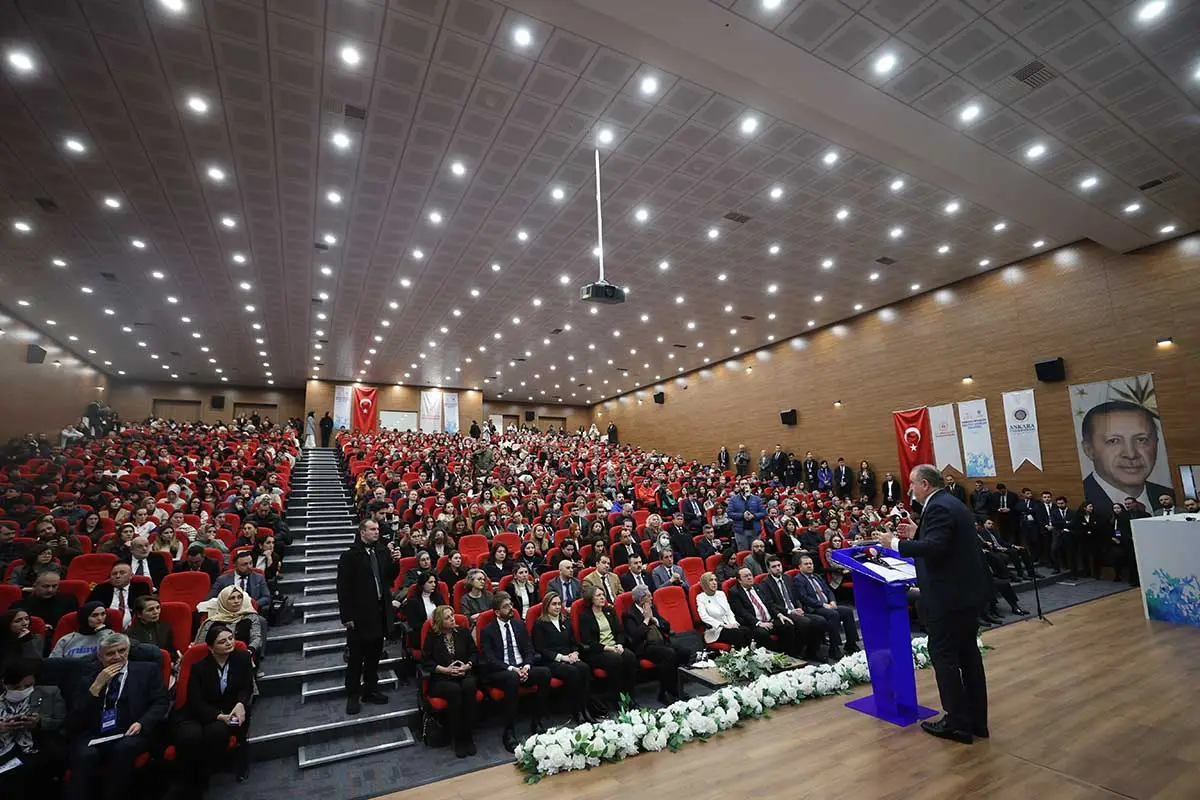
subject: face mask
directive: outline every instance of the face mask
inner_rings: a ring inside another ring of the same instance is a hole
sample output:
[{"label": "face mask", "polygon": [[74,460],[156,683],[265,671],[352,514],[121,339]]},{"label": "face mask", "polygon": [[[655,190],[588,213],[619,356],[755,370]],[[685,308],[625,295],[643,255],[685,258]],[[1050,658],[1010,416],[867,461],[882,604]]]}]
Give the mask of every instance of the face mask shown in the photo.
[{"label": "face mask", "polygon": [[27,688],[16,690],[7,690],[4,695],[6,700],[12,703],[21,703],[30,697],[35,687],[31,686]]}]

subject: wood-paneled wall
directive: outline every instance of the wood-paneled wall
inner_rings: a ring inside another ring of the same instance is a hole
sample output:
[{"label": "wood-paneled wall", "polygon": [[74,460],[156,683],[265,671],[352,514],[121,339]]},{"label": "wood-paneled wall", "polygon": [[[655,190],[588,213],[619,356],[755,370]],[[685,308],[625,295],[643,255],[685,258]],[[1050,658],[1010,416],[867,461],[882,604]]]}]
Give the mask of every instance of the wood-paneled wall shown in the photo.
[{"label": "wood-paneled wall", "polygon": [[[206,384],[202,385],[122,380],[118,378],[111,381],[109,403],[123,419],[141,419],[153,414],[154,400],[173,401],[200,401],[201,420],[208,423],[227,422],[233,419],[235,405],[239,403],[273,405],[278,409],[274,413],[259,411],[274,422],[303,415],[304,394],[301,389],[275,389],[268,387],[247,387]],[[224,409],[212,409],[211,397],[215,395],[225,396]]]},{"label": "wood-paneled wall", "polygon": [[[106,401],[109,383],[106,376],[71,356],[51,341],[21,324],[0,316],[0,399],[0,440],[31,432],[47,434],[57,445],[58,433],[66,424],[78,422],[88,404],[94,400]],[[36,344],[48,350],[43,364],[32,364],[25,362],[28,344]],[[54,366],[55,359],[61,362],[60,366]]]},{"label": "wood-paneled wall", "polygon": [[[986,397],[998,478],[1013,488],[1046,488],[1080,502],[1082,491],[1067,385],[1153,372],[1175,488],[1181,490],[1178,466],[1200,463],[1200,321],[1200,236],[1190,236],[1128,255],[1115,254],[1093,243],[1080,243],[940,289],[664,383],[666,404],[654,405],[649,389],[592,407],[600,429],[615,419],[622,440],[712,462],[722,442],[732,451],[743,441],[754,457],[778,443],[801,456],[809,448],[820,458],[872,461],[880,475],[898,463],[890,411]],[[1013,475],[1003,420],[1002,392],[1034,387],[1045,472],[1026,465]],[[1067,382],[1038,384],[1032,362],[1058,356],[1066,358]],[[797,408],[798,426],[782,426],[779,411]],[[1159,337],[1174,337],[1174,347],[1156,347]],[[793,318],[783,326],[799,330],[801,323]],[[828,299],[851,303],[850,296]]]},{"label": "wood-paneled wall", "polygon": [[543,430],[546,426],[543,417],[548,419],[557,426],[559,420],[565,419],[565,425],[568,432],[575,432],[581,425],[586,426],[591,423],[591,412],[588,407],[559,405],[541,405],[487,401],[484,405],[484,415],[517,416],[523,425],[526,411],[533,411],[536,416],[535,424]]}]

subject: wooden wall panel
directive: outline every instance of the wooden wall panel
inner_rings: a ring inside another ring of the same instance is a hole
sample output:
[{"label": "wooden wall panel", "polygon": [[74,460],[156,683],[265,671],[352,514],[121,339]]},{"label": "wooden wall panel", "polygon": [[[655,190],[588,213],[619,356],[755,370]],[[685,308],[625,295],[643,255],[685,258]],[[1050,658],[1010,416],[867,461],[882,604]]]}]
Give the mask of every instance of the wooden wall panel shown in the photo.
[{"label": "wooden wall panel", "polygon": [[[66,424],[79,422],[87,405],[95,399],[107,400],[109,382],[106,376],[68,356],[52,342],[19,324],[11,322],[4,318],[0,339],[0,439],[4,440],[27,433],[46,433],[57,445],[59,432]],[[43,364],[26,364],[27,344],[40,344],[49,351]],[[57,359],[63,363],[57,367],[52,364]]]},{"label": "wooden wall panel", "polygon": [[581,425],[588,426],[591,420],[590,408],[580,406],[550,405],[539,405],[524,403],[511,403],[488,401],[485,404],[484,416],[495,414],[506,416],[517,416],[520,420],[519,424],[524,424],[526,411],[533,411],[536,416],[535,424],[543,429],[551,422],[557,426],[564,418],[567,432],[575,432]]},{"label": "wooden wall panel", "polygon": [[[123,419],[143,419],[153,414],[154,400],[171,401],[201,401],[201,420],[208,423],[229,422],[234,418],[235,404],[261,404],[277,406],[277,412],[268,416],[275,422],[302,414],[304,397],[301,389],[275,389],[267,387],[247,387],[206,384],[202,385],[136,381],[112,379],[109,402]],[[224,409],[212,409],[211,397],[215,395],[224,395],[225,401]]]},{"label": "wooden wall panel", "polygon": [[[1129,255],[1116,254],[1090,243],[1081,243],[946,287],[664,383],[666,405],[652,403],[652,388],[593,406],[594,419],[601,429],[615,419],[622,440],[712,462],[722,442],[732,450],[743,441],[755,456],[778,443],[800,456],[809,448],[820,458],[872,461],[880,475],[898,464],[890,411],[986,397],[999,478],[1011,487],[1047,488],[1079,502],[1082,492],[1067,385],[1153,372],[1176,489],[1179,465],[1200,463],[1200,426],[1195,425],[1200,374],[1200,237],[1192,236]],[[1026,465],[1013,475],[1003,422],[1002,391],[1034,387],[1045,473]],[[1033,361],[1062,355],[1067,363],[1066,383],[1037,384]],[[783,408],[797,408],[799,425],[783,427],[777,414]],[[1157,338],[1174,337],[1173,348],[1157,348]],[[781,327],[799,328],[800,311]]]}]

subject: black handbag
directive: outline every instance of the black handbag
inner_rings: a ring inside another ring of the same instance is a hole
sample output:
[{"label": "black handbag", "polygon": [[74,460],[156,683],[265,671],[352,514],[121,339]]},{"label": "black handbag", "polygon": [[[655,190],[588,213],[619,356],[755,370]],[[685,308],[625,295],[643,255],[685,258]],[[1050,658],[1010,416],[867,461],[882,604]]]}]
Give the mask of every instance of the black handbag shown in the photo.
[{"label": "black handbag", "polygon": [[426,709],[422,716],[421,736],[425,746],[433,748],[445,747],[449,742],[449,735],[439,716]]},{"label": "black handbag", "polygon": [[273,627],[291,624],[295,619],[296,612],[293,599],[290,595],[276,594],[272,599],[270,608],[267,615],[268,624]]}]

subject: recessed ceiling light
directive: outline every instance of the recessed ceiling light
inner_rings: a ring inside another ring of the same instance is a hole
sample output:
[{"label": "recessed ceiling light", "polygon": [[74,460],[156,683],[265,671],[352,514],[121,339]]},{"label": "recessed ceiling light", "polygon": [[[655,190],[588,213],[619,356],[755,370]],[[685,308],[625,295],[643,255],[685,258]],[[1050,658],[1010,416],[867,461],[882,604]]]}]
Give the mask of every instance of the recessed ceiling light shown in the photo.
[{"label": "recessed ceiling light", "polygon": [[1034,143],[1025,150],[1025,157],[1030,160],[1036,160],[1041,158],[1046,153],[1047,149],[1045,145],[1041,143]]},{"label": "recessed ceiling light", "polygon": [[823,300],[823,295],[818,294],[813,297],[813,302],[818,303],[822,302]]},{"label": "recessed ceiling light", "polygon": [[889,236],[894,239],[901,238],[899,237],[903,236],[904,231],[902,227],[897,226],[893,228],[889,231]]},{"label": "recessed ceiling light", "polygon": [[978,262],[980,267],[986,267],[990,265],[990,259],[982,259]]},{"label": "recessed ceiling light", "polygon": [[777,244],[772,244],[768,250],[769,254],[773,255],[777,255],[780,251],[780,246]]},{"label": "recessed ceiling light", "polygon": [[1128,204],[1124,207],[1123,212],[1128,215],[1135,214],[1141,210],[1141,204],[1138,202],[1133,202]]},{"label": "recessed ceiling light", "polygon": [[708,229],[707,235],[710,240],[714,240],[720,237],[720,232],[716,227]]},{"label": "recessed ceiling light", "polygon": [[862,303],[858,303],[854,305],[854,310],[857,311],[861,311],[864,307]]},{"label": "recessed ceiling light", "polygon": [[717,280],[722,282],[726,281],[727,277],[727,273],[721,273],[717,275]]},{"label": "recessed ceiling light", "polygon": [[652,76],[647,76],[642,79],[640,83],[640,90],[643,95],[652,96],[658,92],[659,88],[659,83],[658,79]]},{"label": "recessed ceiling light", "polygon": [[532,43],[533,39],[532,33],[527,27],[521,26],[514,29],[512,36],[514,42],[517,46],[522,48],[527,47]]},{"label": "recessed ceiling light", "polygon": [[412,282],[409,278],[405,277],[400,279],[400,285],[404,288],[408,288],[412,286]]},{"label": "recessed ceiling light", "polygon": [[1099,180],[1095,175],[1089,175],[1082,179],[1079,184],[1079,188],[1083,190],[1089,190],[1093,188],[1098,184]]},{"label": "recessed ceiling light", "polygon": [[86,146],[80,140],[73,138],[69,138],[64,141],[64,146],[71,152],[79,154],[86,152]]},{"label": "recessed ceiling light", "polygon": [[339,191],[333,190],[329,190],[326,196],[327,200],[330,204],[337,205],[341,203],[343,198]]},{"label": "recessed ceiling light", "polygon": [[28,307],[31,305],[30,301],[23,299],[18,299],[17,304],[23,307]]},{"label": "recessed ceiling light", "polygon": [[893,180],[889,186],[890,190],[893,192],[898,192],[902,190],[905,186],[905,182],[902,178],[898,178]]},{"label": "recessed ceiling light", "polygon": [[975,103],[972,103],[963,108],[959,113],[959,119],[963,122],[970,122],[978,118],[982,111],[981,106]]},{"label": "recessed ceiling light", "polygon": [[948,244],[942,244],[937,248],[937,252],[943,255],[949,252],[951,248]]},{"label": "recessed ceiling light", "polygon": [[475,288],[471,288],[469,292],[473,298],[478,298],[480,294],[480,290]]},{"label": "recessed ceiling light", "polygon": [[171,304],[176,304],[179,302],[177,296],[167,296],[166,301]]},{"label": "recessed ceiling light", "polygon": [[428,218],[431,223],[435,225],[439,225],[443,220],[443,215],[438,210],[434,210],[429,213]]},{"label": "recessed ceiling light", "polygon": [[821,265],[823,269],[831,269],[835,263],[833,259],[827,258],[822,261]]},{"label": "recessed ceiling light", "polygon": [[783,195],[784,191],[781,186],[774,186],[769,192],[771,199],[779,200]]},{"label": "recessed ceiling light", "polygon": [[839,153],[835,150],[830,150],[823,155],[822,160],[827,166],[831,166],[837,162],[840,158]]},{"label": "recessed ceiling light", "polygon": [[877,281],[880,276],[878,272],[872,272],[868,277],[870,281]]},{"label": "recessed ceiling light", "polygon": [[184,0],[159,0],[159,3],[164,9],[173,13],[182,13],[185,8]]},{"label": "recessed ceiling light", "polygon": [[209,104],[206,99],[198,95],[192,95],[187,98],[186,103],[187,107],[194,113],[203,115],[207,113],[209,109]]},{"label": "recessed ceiling light", "polygon": [[1032,242],[1032,247],[1036,248],[1040,248],[1045,246],[1046,242],[1040,239]]},{"label": "recessed ceiling light", "polygon": [[658,266],[661,271],[666,271],[669,267],[669,263],[666,259],[659,262]]},{"label": "recessed ceiling light", "polygon": [[419,261],[423,259],[425,254],[421,249],[414,249],[412,252],[412,256],[414,259]]},{"label": "recessed ceiling light", "polygon": [[336,147],[340,149],[345,149],[349,148],[351,141],[350,136],[346,133],[342,131],[337,131],[332,134],[330,141]]},{"label": "recessed ceiling light", "polygon": [[82,292],[86,294],[92,294],[94,290],[87,286],[84,286],[80,287],[81,292]]},{"label": "recessed ceiling light", "polygon": [[565,196],[564,190],[560,187],[554,187],[551,191],[551,195],[554,200],[559,201],[563,200]]},{"label": "recessed ceiling light", "polygon": [[27,233],[32,230],[32,226],[27,221],[19,220],[13,223],[12,227],[17,231],[23,233]]},{"label": "recessed ceiling light", "polygon": [[848,209],[843,207],[838,210],[835,215],[836,219],[840,221],[845,221],[849,217],[850,213]]},{"label": "recessed ceiling light", "polygon": [[635,219],[639,222],[645,222],[648,220],[649,214],[648,210],[645,207],[639,208],[635,211]]},{"label": "recessed ceiling light", "polygon": [[529,238],[528,232],[524,230],[519,230],[517,233],[517,239],[522,242],[526,242]]},{"label": "recessed ceiling light", "polygon": [[115,315],[116,311],[110,308],[106,308],[104,309],[103,310],[105,315],[109,315],[110,316]]},{"label": "recessed ceiling light", "polygon": [[146,245],[144,241],[136,238],[131,240],[131,244],[134,248],[139,249],[145,249]]},{"label": "recessed ceiling light", "polygon": [[322,301],[329,301],[330,296],[326,291],[320,291],[317,296]]},{"label": "recessed ceiling light", "polygon": [[894,70],[898,63],[897,57],[892,53],[884,53],[877,58],[873,64],[873,68],[876,74],[883,75],[888,74]]},{"label": "recessed ceiling light", "polygon": [[16,50],[8,52],[7,59],[9,64],[15,69],[20,72],[31,72],[34,68],[34,62],[31,56],[24,51]]},{"label": "recessed ceiling light", "polygon": [[685,300],[684,296],[680,295],[675,297],[675,303],[677,304],[682,304],[686,301]]},{"label": "recessed ceiling light", "polygon": [[951,215],[955,214],[959,211],[961,207],[959,201],[950,201],[945,205],[944,209],[945,213]]},{"label": "recessed ceiling light", "polygon": [[67,266],[67,262],[60,258],[52,258],[52,264],[57,267],[64,268]]},{"label": "recessed ceiling light", "polygon": [[774,283],[767,285],[766,290],[767,292],[773,294],[778,291],[778,285]]},{"label": "recessed ceiling light", "polygon": [[122,205],[120,200],[115,197],[110,196],[103,199],[103,204],[110,209],[119,209]]},{"label": "recessed ceiling light", "polygon": [[1007,228],[1007,223],[1002,221],[996,223],[992,228],[994,232],[1001,232]]},{"label": "recessed ceiling light", "polygon": [[206,172],[207,176],[214,182],[223,182],[226,177],[225,171],[216,166],[210,166]]},{"label": "recessed ceiling light", "polygon": [[762,9],[770,11],[778,9],[782,3],[782,0],[761,0]]},{"label": "recessed ceiling light", "polygon": [[245,291],[250,291],[252,288],[252,284],[244,281],[239,284],[239,288]]},{"label": "recessed ceiling light", "polygon": [[244,264],[247,260],[245,255],[235,252],[231,257],[234,262],[238,264]]},{"label": "recessed ceiling light", "polygon": [[605,128],[598,131],[597,136],[597,141],[601,144],[607,145],[613,143],[614,135],[611,129]]},{"label": "recessed ceiling light", "polygon": [[220,222],[222,226],[228,229],[232,229],[236,227],[237,223],[232,217],[225,216],[220,219]]},{"label": "recessed ceiling light", "polygon": [[501,267],[499,263],[493,262],[490,267],[493,272],[497,272],[501,271]]},{"label": "recessed ceiling light", "polygon": [[347,45],[340,48],[339,55],[344,64],[351,67],[357,66],[361,61],[362,57],[358,49],[351,45]]},{"label": "recessed ceiling light", "polygon": [[326,233],[323,237],[323,242],[328,245],[335,245],[338,241],[336,236],[331,233]]},{"label": "recessed ceiling light", "polygon": [[1168,3],[1164,0],[1151,0],[1140,7],[1136,13],[1136,17],[1139,22],[1145,23],[1150,22],[1157,18],[1166,10]]},{"label": "recessed ceiling light", "polygon": [[159,270],[155,270],[151,272],[151,277],[156,279],[161,280],[165,278],[165,273]]},{"label": "recessed ceiling light", "polygon": [[1177,228],[1175,224],[1168,224],[1163,226],[1159,229],[1159,233],[1163,235],[1167,235],[1175,232]]},{"label": "recessed ceiling light", "polygon": [[911,285],[910,289],[915,292],[915,291],[919,291],[920,287],[920,284],[915,283]]},{"label": "recessed ceiling light", "polygon": [[740,131],[745,135],[751,135],[755,133],[759,126],[759,121],[757,117],[752,115],[748,115],[743,117],[740,123]]}]

